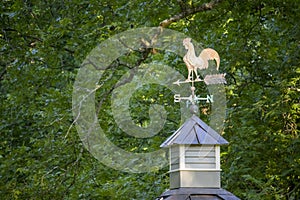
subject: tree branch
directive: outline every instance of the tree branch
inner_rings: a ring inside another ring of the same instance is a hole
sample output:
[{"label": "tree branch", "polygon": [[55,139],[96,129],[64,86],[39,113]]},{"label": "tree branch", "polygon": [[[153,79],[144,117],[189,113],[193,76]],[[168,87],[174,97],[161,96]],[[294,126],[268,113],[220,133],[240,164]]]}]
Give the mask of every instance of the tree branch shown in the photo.
[{"label": "tree branch", "polygon": [[215,7],[220,3],[223,1],[221,0],[212,0],[211,2],[207,3],[205,3],[197,7],[191,8],[186,10],[179,14],[175,15],[168,19],[166,19],[160,23],[160,26],[164,28],[168,26],[172,23],[184,18],[188,16],[199,12],[203,12],[206,11],[211,10]]}]

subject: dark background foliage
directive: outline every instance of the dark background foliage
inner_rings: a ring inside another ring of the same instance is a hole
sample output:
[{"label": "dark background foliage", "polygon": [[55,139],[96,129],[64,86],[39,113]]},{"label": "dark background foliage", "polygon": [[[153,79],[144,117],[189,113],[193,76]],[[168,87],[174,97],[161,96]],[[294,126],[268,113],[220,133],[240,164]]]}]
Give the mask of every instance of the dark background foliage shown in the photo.
[{"label": "dark background foliage", "polygon": [[[227,118],[223,135],[231,144],[222,148],[222,186],[242,199],[300,199],[300,160],[299,119],[299,75],[300,35],[299,26],[300,12],[298,0],[269,0],[265,1],[251,0],[216,0],[211,2],[191,0],[114,1],[56,0],[51,1],[23,0],[5,0],[0,3],[0,103],[0,197],[4,199],[153,199],[168,188],[168,179],[167,168],[143,174],[131,174],[110,169],[91,156],[83,146],[72,124],[74,120],[72,113],[72,91],[77,72],[86,55],[98,44],[116,34],[133,28],[159,26],[183,32],[207,47],[211,47],[217,50],[221,57],[221,71],[227,74]],[[118,78],[128,70],[128,66],[120,63],[115,63],[107,72],[107,77],[112,76],[97,92],[99,119],[111,140],[130,151],[151,151],[159,148],[159,144],[179,127],[178,110],[172,99],[174,94],[159,85],[149,85],[136,92],[131,101],[131,114],[136,123],[144,127],[149,119],[147,112],[150,104],[154,102],[163,105],[169,113],[168,122],[160,134],[148,140],[138,140],[128,137],[115,125],[110,109],[111,85],[116,84]],[[149,52],[138,52],[133,56],[124,57],[124,62],[136,64],[151,62],[156,59],[162,59],[172,66],[183,66],[180,58],[171,55],[167,57]],[[208,120],[208,114],[203,112],[202,116]]]}]

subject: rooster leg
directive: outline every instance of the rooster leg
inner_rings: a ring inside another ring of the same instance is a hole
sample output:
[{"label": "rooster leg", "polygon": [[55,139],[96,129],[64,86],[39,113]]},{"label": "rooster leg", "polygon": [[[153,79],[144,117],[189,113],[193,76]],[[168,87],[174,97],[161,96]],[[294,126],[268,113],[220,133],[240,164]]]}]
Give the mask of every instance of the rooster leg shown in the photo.
[{"label": "rooster leg", "polygon": [[196,77],[195,81],[196,79],[196,81],[200,80],[200,79],[197,72],[197,68],[195,66],[194,70]]},{"label": "rooster leg", "polygon": [[189,82],[191,80],[192,68],[188,68],[188,77],[186,81],[187,82]]}]

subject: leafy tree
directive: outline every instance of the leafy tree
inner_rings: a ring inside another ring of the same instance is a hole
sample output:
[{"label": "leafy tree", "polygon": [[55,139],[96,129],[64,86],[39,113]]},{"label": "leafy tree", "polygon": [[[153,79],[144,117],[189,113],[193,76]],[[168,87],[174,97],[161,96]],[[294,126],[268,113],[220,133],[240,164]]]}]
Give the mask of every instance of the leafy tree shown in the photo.
[{"label": "leafy tree", "polygon": [[[77,1],[37,1],[5,0],[1,2],[0,61],[0,131],[1,135],[0,148],[0,196],[5,199],[153,199],[168,188],[168,176],[166,168],[152,172],[139,174],[132,174],[110,169],[91,156],[89,152],[83,147],[75,129],[71,101],[74,81],[84,59],[93,48],[108,38],[129,29],[143,27],[159,26],[179,31],[202,43],[204,47],[211,47],[217,50],[221,57],[221,71],[227,73],[227,117],[224,137],[230,142],[229,146],[222,149],[223,187],[243,199],[300,199],[299,104],[299,48],[299,1],[291,0],[281,1],[277,0],[269,1],[247,0],[241,1],[227,0],[198,1],[194,0],[150,1],[139,0],[133,1]],[[173,94],[165,88],[155,84],[146,86],[135,92],[131,100],[131,115],[137,124],[144,127],[149,120],[147,112],[151,103],[163,104],[168,112],[167,124],[158,135],[149,139],[136,139],[125,134],[115,123],[111,113],[110,97],[119,77],[138,65],[159,60],[186,73],[181,57],[149,49],[138,51],[120,58],[122,62],[116,62],[106,71],[105,84],[96,91],[98,116],[108,137],[122,148],[136,152],[150,152],[159,148],[159,144],[179,127],[180,123],[178,105],[173,103]],[[209,121],[209,116],[202,112],[201,117]]]}]

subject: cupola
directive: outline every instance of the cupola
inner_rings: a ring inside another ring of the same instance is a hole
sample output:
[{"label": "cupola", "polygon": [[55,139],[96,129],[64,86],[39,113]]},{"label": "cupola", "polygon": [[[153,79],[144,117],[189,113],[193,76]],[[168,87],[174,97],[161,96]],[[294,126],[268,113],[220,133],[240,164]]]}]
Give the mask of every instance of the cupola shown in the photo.
[{"label": "cupola", "polygon": [[169,149],[170,165],[170,188],[192,187],[219,188],[221,187],[220,180],[220,145],[229,144],[226,140],[199,118],[195,115],[193,115],[172,135],[160,146]]}]

